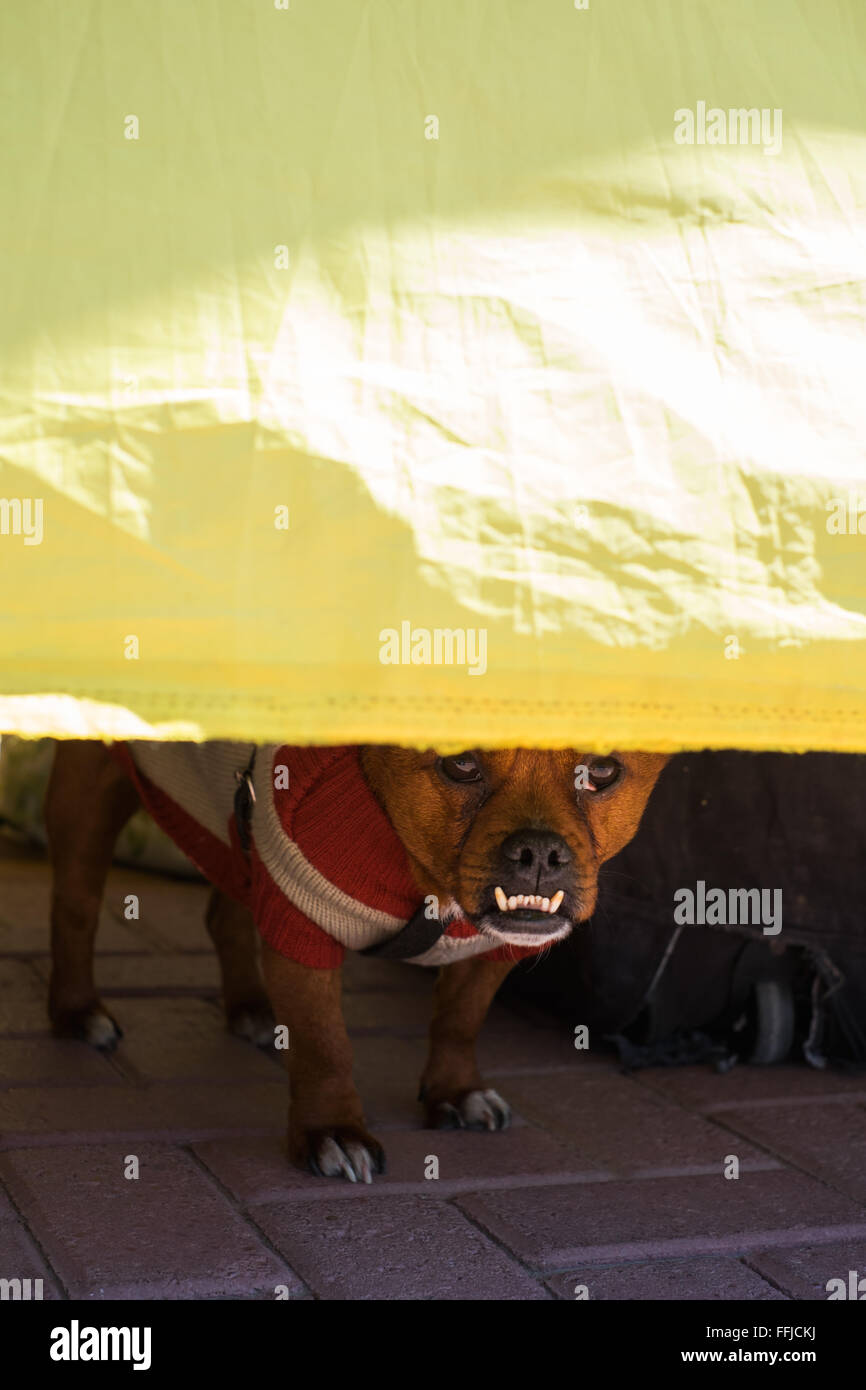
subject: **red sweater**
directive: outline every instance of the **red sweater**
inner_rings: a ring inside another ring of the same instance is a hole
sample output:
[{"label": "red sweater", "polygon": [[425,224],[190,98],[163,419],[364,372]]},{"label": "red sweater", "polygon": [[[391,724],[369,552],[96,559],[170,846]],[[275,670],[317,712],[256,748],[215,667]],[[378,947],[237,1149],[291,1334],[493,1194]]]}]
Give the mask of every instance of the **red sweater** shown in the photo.
[{"label": "red sweater", "polygon": [[[147,810],[212,883],[249,908],[264,939],[278,952],[309,967],[336,968],[342,963],[346,948],[363,949],[390,939],[425,902],[415,882],[404,847],[362,775],[358,746],[317,748],[270,745],[257,751],[254,775],[256,802],[252,815],[249,857],[242,850],[233,808],[235,773],[248,765],[251,744],[136,744],[116,745],[116,754],[135,783]],[[484,950],[484,940],[467,920],[459,918],[450,922],[436,947],[412,958],[417,963],[435,965],[477,954],[492,960],[516,960],[544,949],[507,946]]]}]

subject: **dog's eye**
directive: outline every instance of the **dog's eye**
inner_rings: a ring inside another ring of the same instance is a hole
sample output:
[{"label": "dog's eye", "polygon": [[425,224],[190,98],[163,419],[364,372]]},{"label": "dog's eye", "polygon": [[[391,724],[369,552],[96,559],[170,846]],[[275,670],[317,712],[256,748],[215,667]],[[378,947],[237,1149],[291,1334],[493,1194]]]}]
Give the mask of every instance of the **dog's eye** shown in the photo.
[{"label": "dog's eye", "polygon": [[467,752],[453,757],[443,757],[440,761],[440,769],[449,780],[460,783],[475,782],[480,780],[482,774],[476,758]]},{"label": "dog's eye", "polygon": [[600,791],[612,786],[620,777],[622,770],[621,766],[615,759],[598,759],[590,763],[588,770],[593,790]]}]

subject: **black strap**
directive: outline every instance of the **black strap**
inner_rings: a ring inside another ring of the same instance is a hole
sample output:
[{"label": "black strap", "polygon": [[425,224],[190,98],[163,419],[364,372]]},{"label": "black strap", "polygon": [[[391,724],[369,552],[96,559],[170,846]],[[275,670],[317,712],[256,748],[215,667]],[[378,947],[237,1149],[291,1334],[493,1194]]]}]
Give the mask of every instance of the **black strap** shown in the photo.
[{"label": "black strap", "polygon": [[359,951],[359,955],[398,960],[411,959],[422,954],[434,946],[445,933],[445,929],[438,917],[431,919],[426,916],[426,907],[423,903],[405,925],[396,935],[378,944]]},{"label": "black strap", "polygon": [[254,744],[246,769],[235,772],[235,779],[238,784],[234,797],[234,813],[239,840],[244,853],[248,856],[250,849],[252,808],[256,800],[253,782],[253,773],[257,749]]}]

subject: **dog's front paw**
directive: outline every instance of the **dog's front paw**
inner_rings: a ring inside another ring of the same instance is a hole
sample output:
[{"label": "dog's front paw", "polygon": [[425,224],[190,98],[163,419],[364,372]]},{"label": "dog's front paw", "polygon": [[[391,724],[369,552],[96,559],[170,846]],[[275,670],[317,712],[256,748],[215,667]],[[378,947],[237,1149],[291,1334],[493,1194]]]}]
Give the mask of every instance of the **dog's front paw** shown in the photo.
[{"label": "dog's front paw", "polygon": [[294,1159],[318,1176],[343,1178],[351,1182],[371,1183],[374,1174],[384,1174],[386,1170],[385,1155],[382,1146],[362,1128],[353,1126],[335,1126],[327,1128],[308,1130],[290,1145]]},{"label": "dog's front paw", "polygon": [[428,1104],[427,1117],[429,1127],[436,1129],[498,1130],[507,1128],[511,1121],[511,1109],[507,1102],[493,1089],[466,1091],[450,1100],[442,1099]]},{"label": "dog's front paw", "polygon": [[100,1002],[87,1008],[78,1010],[62,1010],[52,1008],[51,1015],[52,1031],[55,1037],[83,1040],[89,1045],[105,1053],[112,1053],[123,1036],[121,1028]]},{"label": "dog's front paw", "polygon": [[227,1028],[230,1033],[261,1048],[269,1050],[274,1048],[275,1036],[275,1022],[273,1013],[267,999],[236,1006],[227,1014]]}]

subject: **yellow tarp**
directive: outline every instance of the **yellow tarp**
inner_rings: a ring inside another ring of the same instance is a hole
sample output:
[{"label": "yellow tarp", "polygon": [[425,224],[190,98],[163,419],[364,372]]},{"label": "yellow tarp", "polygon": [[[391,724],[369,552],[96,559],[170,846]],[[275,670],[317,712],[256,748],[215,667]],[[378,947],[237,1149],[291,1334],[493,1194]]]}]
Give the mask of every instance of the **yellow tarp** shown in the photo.
[{"label": "yellow tarp", "polygon": [[83,735],[159,734],[320,742],[388,740],[440,745],[723,746],[866,750],[866,15],[863,0],[587,0],[257,0],[7,0],[0,11],[0,614],[0,730]]}]

